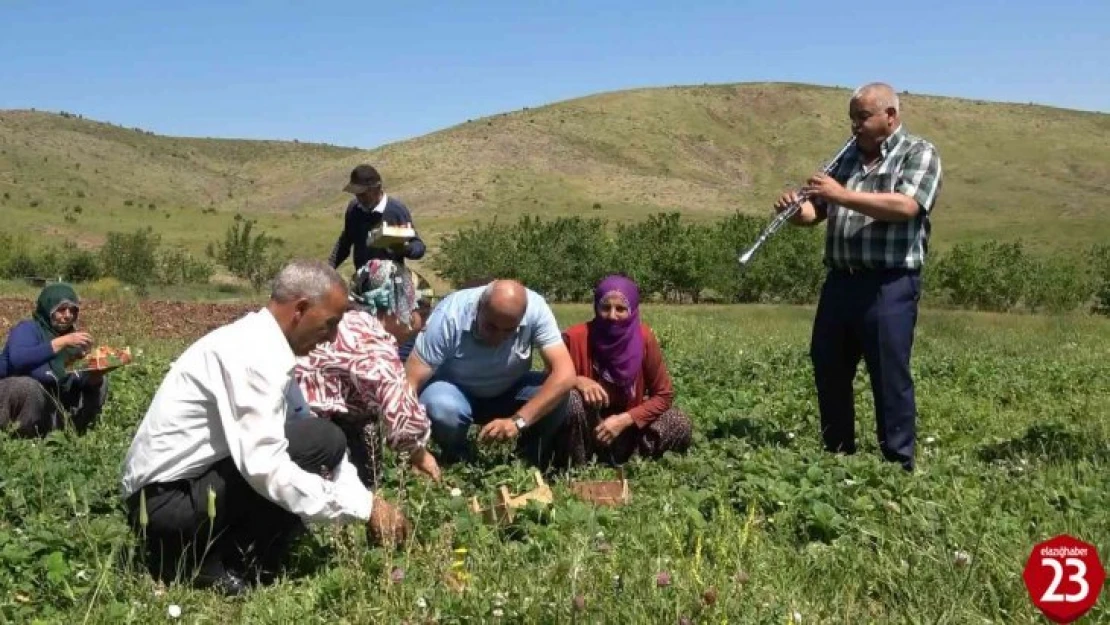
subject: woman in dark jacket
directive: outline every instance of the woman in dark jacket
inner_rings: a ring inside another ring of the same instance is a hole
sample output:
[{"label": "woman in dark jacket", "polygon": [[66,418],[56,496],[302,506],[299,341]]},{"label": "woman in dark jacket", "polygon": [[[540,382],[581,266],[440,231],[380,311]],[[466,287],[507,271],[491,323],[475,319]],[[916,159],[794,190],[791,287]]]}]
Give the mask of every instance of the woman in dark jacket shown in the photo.
[{"label": "woman in dark jacket", "polygon": [[103,374],[97,372],[71,373],[66,370],[67,364],[83,356],[92,346],[92,338],[88,333],[78,330],[79,300],[73,288],[66,283],[55,283],[44,288],[39,295],[32,317],[17,324],[10,331],[0,356],[0,430],[11,430],[18,437],[42,436],[62,426],[68,416],[78,432],[84,432],[95,422],[105,402],[107,387]]}]

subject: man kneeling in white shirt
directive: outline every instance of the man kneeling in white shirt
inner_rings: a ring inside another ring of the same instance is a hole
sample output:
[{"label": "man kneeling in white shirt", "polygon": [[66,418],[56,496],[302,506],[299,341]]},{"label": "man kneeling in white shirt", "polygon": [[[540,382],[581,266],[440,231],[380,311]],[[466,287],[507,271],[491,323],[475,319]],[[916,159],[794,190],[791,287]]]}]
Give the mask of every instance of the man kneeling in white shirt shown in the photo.
[{"label": "man kneeling in white shirt", "polygon": [[317,344],[335,339],[339,322],[349,305],[346,284],[335,270],[321,261],[294,261],[278,272],[268,305],[204,336],[184,351],[172,366],[157,391],[126,455],[122,485],[132,527],[145,539],[147,566],[156,579],[193,578],[194,584],[234,595],[245,591],[248,578],[266,584],[274,578],[294,538],[303,530],[303,522],[363,522],[376,543],[403,542],[411,527],[400,511],[365,488],[346,456],[346,439],[339,427],[325,419],[313,418],[294,377],[295,358],[309,353]]}]

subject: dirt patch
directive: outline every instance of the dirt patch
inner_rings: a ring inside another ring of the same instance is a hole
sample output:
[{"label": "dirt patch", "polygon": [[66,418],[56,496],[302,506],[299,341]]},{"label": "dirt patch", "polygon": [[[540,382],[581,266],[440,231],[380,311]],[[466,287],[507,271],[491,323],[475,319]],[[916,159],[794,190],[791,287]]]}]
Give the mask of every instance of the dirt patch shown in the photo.
[{"label": "dirt patch", "polygon": [[[81,326],[98,338],[125,337],[132,340],[139,338],[154,339],[176,339],[193,340],[220,326],[224,325],[257,308],[257,304],[239,304],[170,301],[94,301],[86,300],[82,302]],[[17,298],[0,298],[0,335],[5,337],[12,326],[22,320],[30,317],[34,305],[33,301]]]}]

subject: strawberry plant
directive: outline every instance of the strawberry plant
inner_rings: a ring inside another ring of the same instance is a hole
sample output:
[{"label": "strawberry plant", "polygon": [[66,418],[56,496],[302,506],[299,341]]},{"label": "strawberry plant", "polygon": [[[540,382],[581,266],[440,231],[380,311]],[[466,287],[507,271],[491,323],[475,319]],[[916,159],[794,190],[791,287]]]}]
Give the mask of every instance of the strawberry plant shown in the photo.
[{"label": "strawberry plant", "polygon": [[[183,622],[434,622],[752,622],[1035,622],[1041,618],[1022,585],[1021,574],[1030,545],[1058,533],[1068,532],[1110,551],[1110,491],[1105,486],[1110,454],[1110,327],[1100,318],[989,315],[927,309],[921,315],[913,365],[919,409],[918,470],[913,476],[882,460],[876,443],[869,382],[862,365],[856,380],[859,452],[849,457],[822,451],[808,349],[812,309],[789,307],[670,307],[648,304],[644,314],[659,336],[676,386],[678,403],[695,421],[694,444],[687,454],[627,464],[633,499],[623,507],[601,508],[574,499],[566,479],[612,479],[607,467],[583,467],[549,478],[556,503],[522,510],[507,527],[492,527],[468,511],[470,496],[489,502],[500,485],[518,494],[536,486],[531,472],[504,447],[483,448],[475,464],[448,467],[439,487],[415,477],[389,455],[383,495],[401,504],[416,526],[415,540],[397,552],[368,548],[361,528],[319,527],[295,546],[285,578],[236,602],[180,585],[156,588],[137,564],[118,489],[120,464],[136,426],[170,362],[190,339],[252,307],[143,302],[87,303],[93,333],[126,337],[145,357],[111,374],[112,394],[99,426],[81,438],[64,431],[34,442],[0,436],[0,622],[160,622],[172,613]],[[563,326],[587,318],[587,305],[556,306]],[[1087,615],[1090,623],[1110,620],[1104,599]],[[30,310],[23,301],[2,316],[14,319]]]}]

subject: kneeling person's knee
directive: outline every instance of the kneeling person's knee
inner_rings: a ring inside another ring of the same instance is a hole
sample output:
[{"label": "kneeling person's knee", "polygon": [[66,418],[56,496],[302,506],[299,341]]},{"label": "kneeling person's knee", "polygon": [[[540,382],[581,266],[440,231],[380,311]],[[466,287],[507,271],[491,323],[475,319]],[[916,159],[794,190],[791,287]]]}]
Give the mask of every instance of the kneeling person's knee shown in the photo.
[{"label": "kneeling person's knee", "polygon": [[436,382],[429,386],[420,396],[419,400],[425,407],[429,418],[440,425],[447,425],[468,424],[471,419],[471,408],[465,396],[457,388],[442,382]]},{"label": "kneeling person's knee", "polygon": [[327,419],[317,418],[307,418],[286,425],[286,435],[289,442],[288,452],[293,461],[304,470],[318,474],[323,470],[332,471],[339,465],[347,451],[347,440],[341,428]]}]

